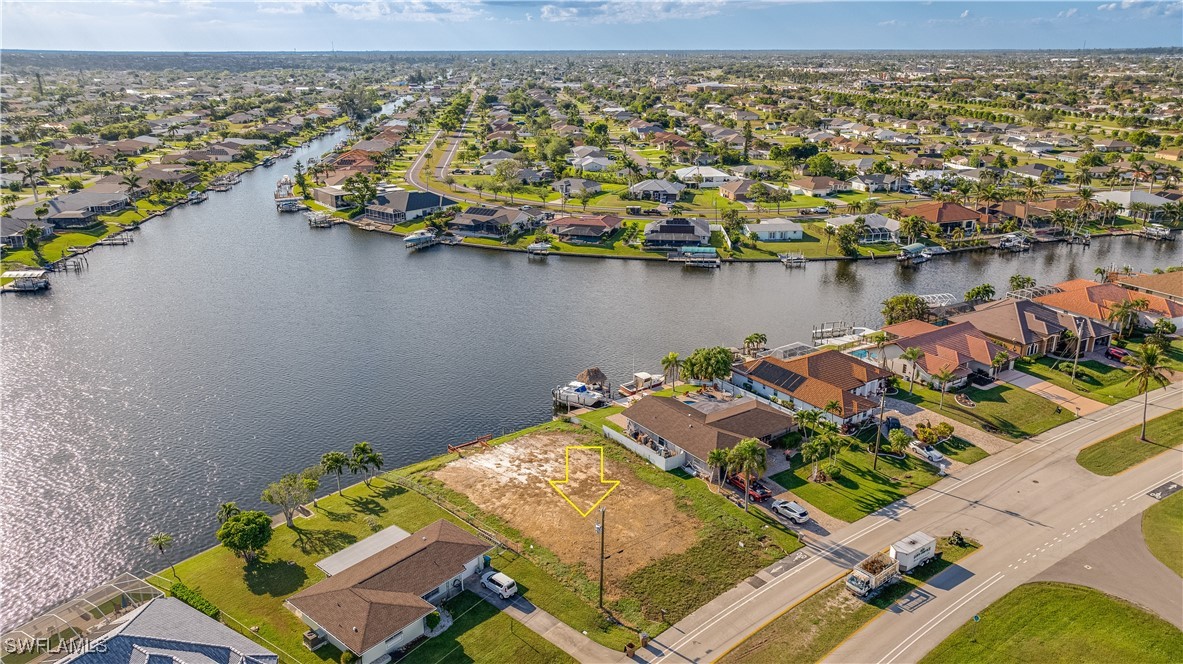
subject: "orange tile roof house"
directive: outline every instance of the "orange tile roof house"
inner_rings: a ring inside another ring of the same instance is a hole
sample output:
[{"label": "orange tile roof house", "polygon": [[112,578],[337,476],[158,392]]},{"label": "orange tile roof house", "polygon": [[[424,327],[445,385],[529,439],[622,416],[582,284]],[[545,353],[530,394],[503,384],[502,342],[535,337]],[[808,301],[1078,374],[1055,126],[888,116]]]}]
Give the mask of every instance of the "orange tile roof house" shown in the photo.
[{"label": "orange tile roof house", "polygon": [[[933,377],[947,369],[957,378],[949,383],[948,388],[964,386],[972,372],[992,376],[997,372],[991,363],[1001,353],[1008,359],[997,371],[1012,369],[1016,355],[995,342],[970,322],[963,322],[940,326],[911,321],[918,324],[908,326],[909,335],[897,338],[884,348],[884,355],[888,366],[896,373],[930,385],[935,388],[940,387]],[[923,351],[923,356],[913,364],[901,358],[906,350],[915,347]]]},{"label": "orange tile roof house", "polygon": [[959,204],[950,202],[932,201],[904,208],[901,212],[904,217],[915,215],[924,218],[927,223],[939,225],[943,233],[950,233],[958,227],[967,232],[972,230],[981,217],[980,213]]},{"label": "orange tile roof house", "polygon": [[1183,270],[1161,274],[1143,274],[1131,276],[1120,276],[1115,279],[1115,283],[1134,291],[1158,296],[1168,300],[1183,304]]},{"label": "orange tile roof house", "polygon": [[1145,300],[1148,306],[1144,311],[1139,312],[1137,326],[1152,326],[1156,320],[1163,318],[1169,319],[1178,326],[1183,326],[1183,304],[1160,296],[1128,289],[1114,283],[1100,284],[1086,279],[1076,279],[1054,285],[1061,291],[1033,298],[1038,302],[1058,310],[1080,315],[1100,323],[1106,323],[1113,305],[1117,302],[1124,301]]},{"label": "orange tile roof house", "polygon": [[438,604],[462,591],[465,579],[483,569],[483,556],[493,548],[489,543],[445,520],[441,519],[290,597],[285,604],[310,628],[342,651],[347,650],[360,657],[360,664],[372,664],[425,634],[425,617],[436,610]]},{"label": "orange tile roof house", "polygon": [[731,383],[765,398],[774,398],[786,403],[795,409],[822,410],[831,402],[837,402],[840,407],[838,415],[826,414],[827,418],[839,425],[861,422],[871,416],[878,405],[878,393],[891,373],[877,366],[833,350],[825,350],[794,358],[784,359],[765,357],[734,366]]}]

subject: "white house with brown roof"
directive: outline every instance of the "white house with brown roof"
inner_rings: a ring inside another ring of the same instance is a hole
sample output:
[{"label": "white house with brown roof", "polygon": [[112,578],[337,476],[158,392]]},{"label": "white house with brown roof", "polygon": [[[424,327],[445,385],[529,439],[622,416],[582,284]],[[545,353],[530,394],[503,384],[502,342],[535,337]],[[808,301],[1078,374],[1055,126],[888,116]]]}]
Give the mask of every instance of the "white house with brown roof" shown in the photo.
[{"label": "white house with brown roof", "polygon": [[490,544],[448,521],[441,519],[290,597],[285,603],[309,628],[341,650],[351,652],[360,658],[360,664],[388,661],[388,656],[426,633],[426,617],[437,609],[437,605],[464,590],[464,580],[480,572],[484,565],[483,556],[493,548]]},{"label": "white house with brown roof", "polygon": [[823,411],[832,403],[838,404],[837,413],[824,412],[824,417],[841,426],[861,422],[872,416],[878,406],[877,395],[891,374],[882,368],[834,350],[824,350],[785,360],[770,356],[734,365],[730,382],[739,388],[798,410],[814,410]]}]

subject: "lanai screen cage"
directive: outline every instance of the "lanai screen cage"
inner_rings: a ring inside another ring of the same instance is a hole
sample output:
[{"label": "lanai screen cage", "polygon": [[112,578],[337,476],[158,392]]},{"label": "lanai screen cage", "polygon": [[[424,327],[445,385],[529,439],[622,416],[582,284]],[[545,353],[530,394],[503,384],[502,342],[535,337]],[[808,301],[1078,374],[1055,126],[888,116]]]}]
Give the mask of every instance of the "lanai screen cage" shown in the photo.
[{"label": "lanai screen cage", "polygon": [[1045,285],[1009,291],[1005,294],[1004,298],[1025,299],[1033,299],[1045,295],[1061,292],[1062,289],[1051,285]]},{"label": "lanai screen cage", "polygon": [[49,664],[73,654],[72,642],[76,648],[86,641],[94,641],[112,628],[118,619],[152,599],[162,596],[162,592],[133,574],[126,573],[5,632],[2,637],[2,642],[13,646],[21,652],[5,652],[4,662],[16,664]]}]

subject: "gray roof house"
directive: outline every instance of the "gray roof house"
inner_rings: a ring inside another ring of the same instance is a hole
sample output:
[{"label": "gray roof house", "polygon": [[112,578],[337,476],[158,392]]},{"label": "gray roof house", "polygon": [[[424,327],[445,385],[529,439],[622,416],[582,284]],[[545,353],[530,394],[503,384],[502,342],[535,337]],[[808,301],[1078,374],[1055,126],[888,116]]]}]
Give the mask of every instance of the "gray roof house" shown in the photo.
[{"label": "gray roof house", "polygon": [[670,248],[678,248],[688,246],[703,246],[709,243],[710,235],[709,223],[706,219],[696,218],[680,218],[676,218],[657,220],[646,225],[644,231],[644,245],[647,249]]},{"label": "gray roof house", "polygon": [[640,200],[651,200],[661,203],[671,203],[677,201],[685,187],[684,184],[658,179],[649,179],[637,183],[629,187],[628,191]]},{"label": "gray roof house", "polygon": [[75,227],[88,226],[94,223],[100,214],[108,214],[121,210],[127,206],[128,198],[125,194],[115,193],[98,193],[84,190],[35,203],[24,205],[16,208],[9,214],[13,218],[24,222],[37,221],[36,209],[44,204],[49,213],[43,218],[55,227]]},{"label": "gray roof house", "polygon": [[593,193],[599,193],[602,188],[599,182],[592,180],[571,177],[558,180],[551,184],[551,188],[560,193],[569,196],[576,196],[585,191],[589,191]]},{"label": "gray roof house", "polygon": [[898,242],[900,225],[899,221],[878,213],[872,213],[863,215],[845,215],[833,217],[826,220],[826,225],[836,229],[846,225],[853,224],[858,217],[862,217],[865,223],[864,230],[859,239],[859,243],[894,242]]},{"label": "gray roof house", "polygon": [[365,215],[368,219],[381,223],[398,224],[431,214],[457,204],[454,200],[432,193],[400,190],[379,194],[373,203],[367,205]]},{"label": "gray roof house", "polygon": [[86,648],[61,660],[61,664],[251,664],[277,664],[278,656],[228,627],[188,606],[176,598],[162,597],[153,600],[119,620],[111,631],[104,634]]}]

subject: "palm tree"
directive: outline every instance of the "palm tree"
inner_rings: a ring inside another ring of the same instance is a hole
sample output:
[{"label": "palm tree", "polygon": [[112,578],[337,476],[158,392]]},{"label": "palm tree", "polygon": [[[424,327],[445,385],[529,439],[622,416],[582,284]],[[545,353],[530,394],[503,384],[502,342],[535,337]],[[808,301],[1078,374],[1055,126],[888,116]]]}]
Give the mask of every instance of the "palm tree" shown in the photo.
[{"label": "palm tree", "polygon": [[901,358],[909,363],[910,371],[910,384],[909,395],[914,394],[914,389],[916,374],[916,364],[920,359],[924,357],[924,351],[917,347],[909,347],[902,353]]},{"label": "palm tree", "polygon": [[21,167],[20,172],[22,177],[22,181],[26,183],[31,187],[33,194],[35,203],[39,201],[38,190],[37,186],[41,176],[40,168],[35,164],[31,162],[27,162]]},{"label": "palm tree", "polygon": [[350,466],[349,459],[343,452],[332,451],[324,454],[321,458],[321,466],[326,474],[332,474],[336,476],[338,490],[338,494],[341,495],[341,476],[344,470]]},{"label": "palm tree", "polygon": [[842,405],[836,400],[830,400],[823,408],[824,411],[840,419],[842,414]]},{"label": "palm tree", "polygon": [[662,368],[670,387],[674,387],[678,379],[679,373],[682,366],[682,362],[678,353],[674,352],[670,352],[662,358],[661,363]]},{"label": "palm tree", "polygon": [[370,443],[363,441],[354,445],[352,449],[352,455],[349,461],[349,468],[351,473],[355,474],[359,472],[363,473],[363,483],[370,488],[371,470],[375,471],[381,468],[383,460],[381,454],[374,451]]},{"label": "palm tree", "polygon": [[1074,173],[1071,179],[1072,183],[1077,185],[1082,188],[1090,186],[1093,179],[1088,167],[1084,167],[1082,166]]},{"label": "palm tree", "polygon": [[1148,414],[1148,396],[1152,382],[1160,387],[1164,387],[1170,383],[1164,372],[1165,366],[1164,359],[1158,346],[1150,343],[1144,343],[1138,352],[1126,356],[1123,361],[1133,368],[1133,374],[1126,380],[1126,385],[1135,384],[1138,392],[1144,396],[1143,420],[1141,429],[1140,440],[1147,442],[1146,433]]},{"label": "palm tree", "polygon": [[1098,282],[1103,282],[1107,279],[1108,271],[1105,267],[1097,267],[1094,269],[1094,273],[1098,278]]},{"label": "palm tree", "polygon": [[1128,329],[1132,327],[1137,315],[1136,301],[1131,300],[1121,300],[1110,305],[1109,310],[1106,316],[1107,321],[1118,323],[1118,337],[1122,338]]},{"label": "palm tree", "polygon": [[[158,532],[151,535],[148,539],[148,544],[153,548],[157,549],[161,555],[164,555],[166,550],[172,546],[174,542],[172,535],[162,532]],[[170,568],[175,573],[175,567],[170,560]]]},{"label": "palm tree", "polygon": [[826,238],[826,246],[825,251],[828,255],[828,249],[832,238],[836,235],[836,231],[834,227],[827,224],[823,229],[823,233],[825,234]]},{"label": "palm tree", "polygon": [[223,524],[231,518],[241,512],[240,508],[237,506],[236,502],[231,501],[222,503],[219,506],[216,515],[219,524]]},{"label": "palm tree", "polygon": [[933,375],[933,378],[937,380],[940,384],[941,394],[940,405],[939,410],[943,411],[943,403],[949,382],[951,382],[955,377],[954,373],[949,368],[945,368]]},{"label": "palm tree", "polygon": [[880,367],[886,367],[886,357],[884,351],[885,346],[888,344],[889,339],[886,333],[879,331],[880,332],[875,332],[868,336],[868,339],[874,343],[880,360]]},{"label": "palm tree", "polygon": [[745,489],[744,494],[744,508],[746,513],[750,502],[750,493],[746,489],[766,470],[766,453],[760,442],[754,438],[745,438],[735,445],[731,450],[728,456],[728,465],[743,476]]},{"label": "palm tree", "polygon": [[[722,484],[729,468],[730,460],[730,451],[722,448],[716,448],[709,451],[706,459],[708,466],[715,468],[718,476],[718,483]],[[716,476],[713,472],[712,477]]]},{"label": "palm tree", "polygon": [[810,409],[797,412],[795,416],[804,442],[808,442],[809,438],[809,432],[813,430],[817,425],[821,416],[821,411]]}]

